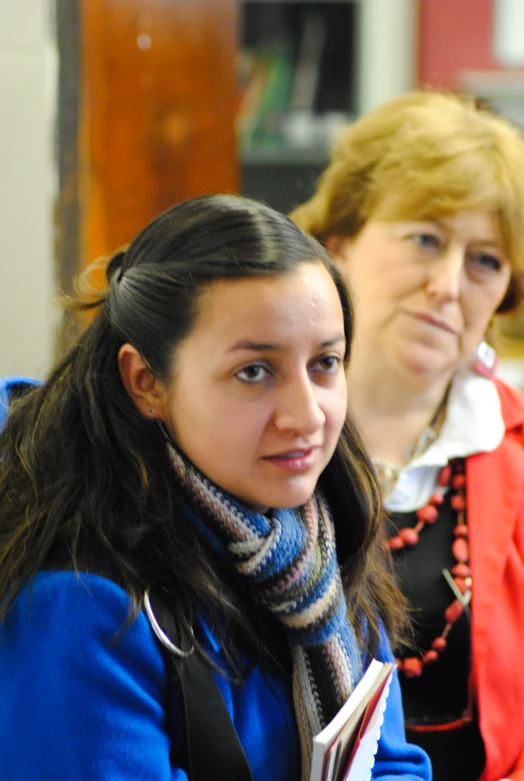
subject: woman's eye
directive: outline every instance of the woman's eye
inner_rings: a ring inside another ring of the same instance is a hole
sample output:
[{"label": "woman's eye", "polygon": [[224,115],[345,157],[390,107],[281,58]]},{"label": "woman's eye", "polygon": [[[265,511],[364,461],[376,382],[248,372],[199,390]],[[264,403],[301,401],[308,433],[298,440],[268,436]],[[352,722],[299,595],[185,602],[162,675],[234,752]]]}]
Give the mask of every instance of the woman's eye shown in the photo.
[{"label": "woman's eye", "polygon": [[336,372],[341,364],[341,360],[340,356],[336,355],[328,355],[316,361],[315,367],[318,367],[322,372],[331,374]]},{"label": "woman's eye", "polygon": [[411,235],[411,237],[415,244],[416,244],[423,249],[434,250],[432,249],[437,249],[441,246],[441,241],[439,237],[433,234],[429,233],[416,233]]},{"label": "woman's eye", "polygon": [[243,382],[254,383],[258,383],[264,381],[270,373],[267,367],[261,364],[251,364],[237,371],[235,376]]},{"label": "woman's eye", "polygon": [[497,257],[488,253],[471,253],[469,257],[469,261],[480,269],[488,271],[493,271],[497,272],[500,271],[503,265],[502,261]]}]

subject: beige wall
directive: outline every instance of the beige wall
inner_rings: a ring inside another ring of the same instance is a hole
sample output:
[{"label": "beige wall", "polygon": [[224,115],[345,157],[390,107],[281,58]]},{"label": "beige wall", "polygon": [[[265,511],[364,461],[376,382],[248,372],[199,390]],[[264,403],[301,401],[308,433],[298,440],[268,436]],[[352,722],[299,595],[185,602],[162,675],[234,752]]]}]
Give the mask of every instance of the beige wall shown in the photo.
[{"label": "beige wall", "polygon": [[55,105],[56,59],[51,39],[49,6],[44,0],[0,0],[0,312],[0,375],[25,373],[41,377],[47,370],[51,355],[53,331],[57,318],[56,308],[52,302],[53,290],[52,206],[54,185],[52,151],[53,114]]}]

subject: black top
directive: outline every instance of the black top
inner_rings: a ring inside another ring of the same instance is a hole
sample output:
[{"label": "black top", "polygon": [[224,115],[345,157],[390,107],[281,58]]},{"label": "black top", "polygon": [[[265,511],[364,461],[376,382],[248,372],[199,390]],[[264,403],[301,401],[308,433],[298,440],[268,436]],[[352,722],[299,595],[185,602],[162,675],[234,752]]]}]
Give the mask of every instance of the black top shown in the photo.
[{"label": "black top", "polygon": [[[432,761],[434,781],[477,781],[485,763],[485,755],[476,717],[468,703],[468,684],[470,660],[470,614],[465,612],[453,626],[447,638],[449,644],[434,664],[426,665],[420,677],[409,679],[400,673],[408,739],[426,749]],[[451,552],[451,546],[454,540],[453,529],[456,523],[456,514],[450,505],[450,491],[439,509],[439,519],[432,525],[427,524],[421,531],[417,546],[394,552],[393,556],[398,582],[412,609],[415,648],[405,649],[401,656],[422,656],[431,646],[432,641],[441,634],[446,623],[444,611],[456,598],[441,572],[444,567],[450,570],[457,563]],[[415,513],[391,513],[388,530],[390,537],[405,526],[414,527],[417,521]],[[470,722],[462,726],[449,729],[454,721],[471,718]],[[411,728],[416,726],[437,727],[428,731],[416,731]]]}]

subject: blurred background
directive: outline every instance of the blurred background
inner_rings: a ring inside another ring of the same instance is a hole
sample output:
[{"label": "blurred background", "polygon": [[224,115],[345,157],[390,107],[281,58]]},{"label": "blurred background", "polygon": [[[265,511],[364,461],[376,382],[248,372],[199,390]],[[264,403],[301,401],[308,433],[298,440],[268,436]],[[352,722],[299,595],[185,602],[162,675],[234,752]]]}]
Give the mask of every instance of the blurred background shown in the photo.
[{"label": "blurred background", "polygon": [[[362,112],[412,87],[432,85],[471,90],[524,127],[524,0],[0,0],[0,259],[1,267],[0,302],[0,374],[27,374],[43,378],[49,367],[60,335],[60,311],[54,300],[60,292],[70,292],[73,276],[90,261],[127,243],[157,212],[184,198],[211,192],[242,192],[285,212],[308,197],[328,157],[328,150],[340,129]],[[522,386],[524,328],[522,316],[515,317],[502,328],[503,375]]]}]

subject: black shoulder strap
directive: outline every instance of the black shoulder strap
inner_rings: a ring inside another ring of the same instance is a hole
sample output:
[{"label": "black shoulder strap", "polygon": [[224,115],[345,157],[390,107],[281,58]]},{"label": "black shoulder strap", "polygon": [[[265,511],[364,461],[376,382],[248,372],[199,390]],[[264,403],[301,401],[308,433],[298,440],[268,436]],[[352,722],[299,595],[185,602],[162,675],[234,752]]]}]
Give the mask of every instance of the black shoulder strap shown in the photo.
[{"label": "black shoulder strap", "polygon": [[[247,759],[219,688],[209,667],[194,653],[181,657],[168,650],[165,644],[161,643],[168,672],[173,671],[180,684],[185,714],[186,739],[190,781],[253,781]],[[177,647],[177,630],[172,614],[161,601],[151,596],[150,603],[156,621],[171,643]]]}]

